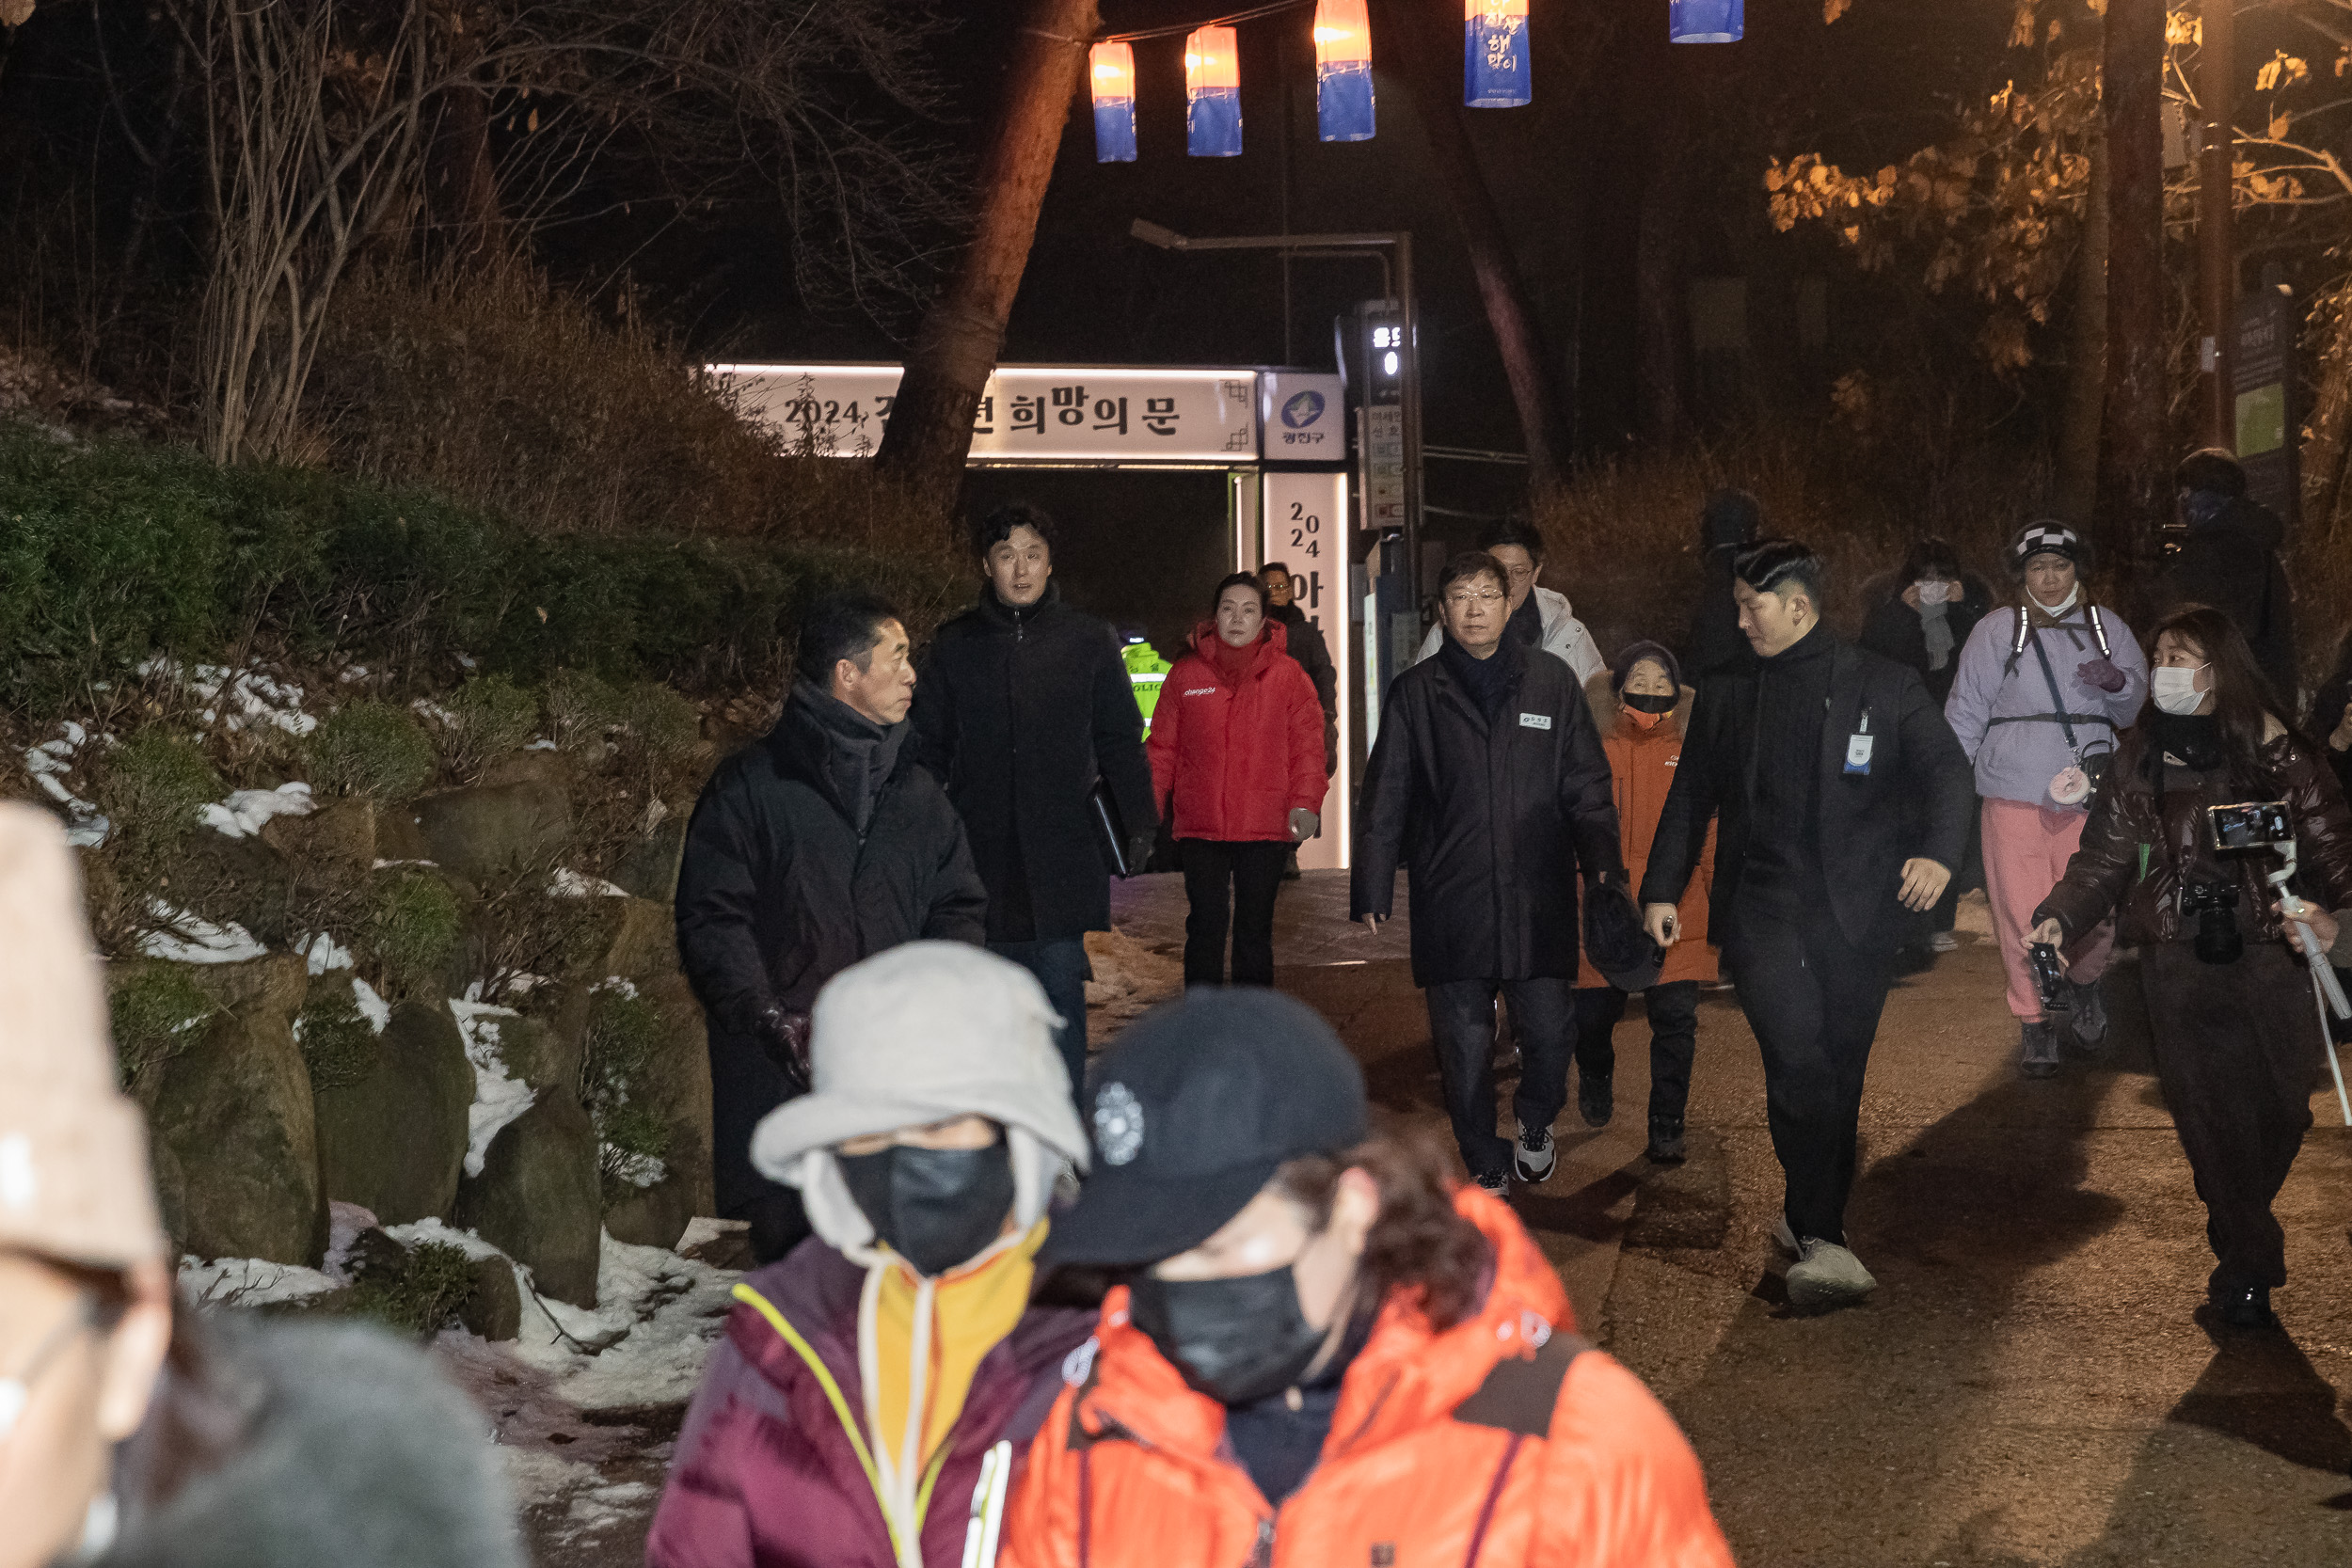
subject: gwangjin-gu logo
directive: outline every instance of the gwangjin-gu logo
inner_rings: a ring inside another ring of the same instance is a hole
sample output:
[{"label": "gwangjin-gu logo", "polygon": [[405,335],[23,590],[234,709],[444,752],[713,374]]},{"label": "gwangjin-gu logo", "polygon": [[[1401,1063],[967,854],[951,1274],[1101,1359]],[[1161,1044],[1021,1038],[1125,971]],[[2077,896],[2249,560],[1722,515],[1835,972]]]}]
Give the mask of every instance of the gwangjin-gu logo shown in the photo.
[{"label": "gwangjin-gu logo", "polygon": [[1297,393],[1284,404],[1280,412],[1281,422],[1292,430],[1303,430],[1317,422],[1327,409],[1327,400],[1319,391],[1309,389]]}]

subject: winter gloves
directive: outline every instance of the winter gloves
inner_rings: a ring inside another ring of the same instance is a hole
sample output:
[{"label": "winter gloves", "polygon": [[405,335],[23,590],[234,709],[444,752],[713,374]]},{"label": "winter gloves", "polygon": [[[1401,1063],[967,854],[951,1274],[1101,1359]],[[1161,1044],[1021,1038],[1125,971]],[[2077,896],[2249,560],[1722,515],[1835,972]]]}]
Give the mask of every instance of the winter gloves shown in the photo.
[{"label": "winter gloves", "polygon": [[2122,690],[2127,683],[2126,675],[2107,658],[2103,657],[2088,660],[2076,667],[2076,678],[2085,684],[2111,694]]}]

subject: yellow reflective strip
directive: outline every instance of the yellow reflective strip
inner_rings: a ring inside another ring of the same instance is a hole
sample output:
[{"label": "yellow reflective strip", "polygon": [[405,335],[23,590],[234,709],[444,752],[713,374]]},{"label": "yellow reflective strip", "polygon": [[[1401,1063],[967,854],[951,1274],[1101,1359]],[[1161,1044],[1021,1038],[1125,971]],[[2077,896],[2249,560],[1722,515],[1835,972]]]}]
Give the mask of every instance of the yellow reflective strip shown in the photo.
[{"label": "yellow reflective strip", "polygon": [[898,1541],[886,1502],[882,1496],[879,1472],[836,1381],[803,1336],[784,1317],[779,1310],[748,1285],[739,1282],[731,1292],[734,1299],[753,1307],[803,1360],[818,1380],[854,1449],[857,1458],[866,1477],[893,1544],[894,1556],[898,1555]]},{"label": "yellow reflective strip", "polygon": [[915,1501],[915,1514],[918,1531],[927,1516],[928,1507],[936,1482],[943,1470],[952,1446],[951,1441],[943,1441],[941,1448],[935,1455],[920,1484]]}]

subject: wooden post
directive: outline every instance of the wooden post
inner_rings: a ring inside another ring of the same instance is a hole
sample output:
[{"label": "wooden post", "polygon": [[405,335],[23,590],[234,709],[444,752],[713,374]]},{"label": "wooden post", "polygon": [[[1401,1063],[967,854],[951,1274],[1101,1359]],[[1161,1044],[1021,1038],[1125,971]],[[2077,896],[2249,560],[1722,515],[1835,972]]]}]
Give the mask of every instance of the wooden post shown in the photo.
[{"label": "wooden post", "polygon": [[2103,101],[2109,196],[2106,416],[2102,423],[2095,538],[2109,572],[2128,582],[2153,560],[2158,530],[2169,519],[2173,446],[2166,361],[2168,334],[2164,265],[2164,185],[2162,87],[2166,55],[2166,0],[2109,0],[2105,21]]}]

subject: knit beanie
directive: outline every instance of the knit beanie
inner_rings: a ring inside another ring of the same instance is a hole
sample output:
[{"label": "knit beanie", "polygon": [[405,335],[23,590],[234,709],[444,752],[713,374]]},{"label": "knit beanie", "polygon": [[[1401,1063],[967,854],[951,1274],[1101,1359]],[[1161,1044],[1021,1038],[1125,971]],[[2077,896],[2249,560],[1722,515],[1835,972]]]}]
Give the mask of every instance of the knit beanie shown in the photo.
[{"label": "knit beanie", "polygon": [[977,945],[924,940],[904,944],[863,960],[834,976],[818,994],[811,1019],[812,1091],[771,1111],[754,1131],[750,1158],[770,1180],[799,1187],[813,1228],[831,1245],[852,1255],[871,1243],[873,1228],[839,1174],[832,1148],[846,1139],[977,1115],[1005,1127],[1015,1178],[1015,1213],[1024,1228],[1041,1216],[1064,1166],[1086,1167],[1088,1146],[1054,1034],[1060,1021],[1030,972]]},{"label": "knit beanie", "polygon": [[2012,576],[2022,577],[2028,562],[2034,555],[2045,553],[2058,555],[2074,563],[2079,574],[2088,575],[2092,563],[2092,552],[2089,542],[2068,524],[2055,520],[2039,520],[2026,525],[2014,534],[2005,555]]},{"label": "knit beanie", "polygon": [[152,1189],[146,1132],[139,1109],[119,1090],[100,966],[85,921],[78,873],[59,823],[46,812],[24,803],[0,802],[0,1248],[19,1249],[94,1269],[120,1269],[168,1256]]},{"label": "knit beanie", "polygon": [[2219,448],[2207,448],[2189,453],[2176,467],[2174,488],[2178,491],[2211,493],[2232,499],[2241,498],[2247,493],[2248,483],[2244,467],[2233,454]]},{"label": "knit beanie", "polygon": [[1654,641],[1642,641],[1628,645],[1609,661],[1612,693],[1620,696],[1635,665],[1645,660],[1658,662],[1678,692],[1683,685],[1678,660],[1670,649]]}]

